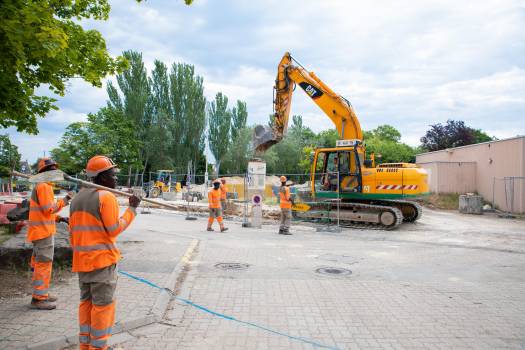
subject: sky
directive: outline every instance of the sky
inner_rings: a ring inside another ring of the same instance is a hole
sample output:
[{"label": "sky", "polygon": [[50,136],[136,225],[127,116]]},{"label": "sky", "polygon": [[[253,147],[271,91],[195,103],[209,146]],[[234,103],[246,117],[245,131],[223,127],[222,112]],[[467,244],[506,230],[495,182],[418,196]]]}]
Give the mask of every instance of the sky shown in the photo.
[{"label": "sky", "polygon": [[[434,1],[266,0],[262,1],[232,0],[195,0],[191,6],[185,6],[182,0],[148,0],[138,3],[132,0],[110,0],[112,8],[109,20],[104,22],[86,21],[84,26],[102,31],[111,54],[116,56],[129,49],[141,52],[148,68],[158,59],[168,64],[179,62],[194,64],[197,73],[204,78],[205,95],[211,101],[220,90],[233,102],[238,99],[248,102],[248,125],[266,123],[272,110],[272,91],[278,62],[286,51],[352,104],[365,131],[383,124],[390,124],[401,132],[403,141],[415,147],[431,124],[444,123],[448,119],[464,120],[468,126],[482,129],[490,135],[501,139],[525,134],[525,0]],[[25,160],[34,161],[57,146],[66,127],[73,122],[86,120],[86,116],[105,105],[107,97],[105,88],[95,88],[79,79],[68,82],[67,96],[59,98],[58,105],[60,109],[39,120],[40,133],[36,136],[18,133],[11,128],[7,130]],[[291,114],[302,114],[304,124],[316,132],[333,127],[330,121],[299,88],[293,97]]]}]

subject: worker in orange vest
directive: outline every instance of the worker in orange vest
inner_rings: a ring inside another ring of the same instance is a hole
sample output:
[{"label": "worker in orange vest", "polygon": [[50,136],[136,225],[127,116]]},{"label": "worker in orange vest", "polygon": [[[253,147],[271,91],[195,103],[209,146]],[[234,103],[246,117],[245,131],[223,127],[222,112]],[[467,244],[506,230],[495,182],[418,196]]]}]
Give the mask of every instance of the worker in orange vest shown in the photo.
[{"label": "worker in orange vest", "polygon": [[221,206],[223,211],[227,210],[226,209],[227,203],[227,193],[229,189],[228,188],[226,184],[226,180],[227,179],[223,178],[221,180],[220,190],[221,188]]},{"label": "worker in orange vest", "polygon": [[217,179],[213,181],[213,189],[210,190],[208,194],[209,210],[209,215],[207,231],[214,231],[212,227],[213,222],[215,217],[218,222],[220,227],[220,231],[223,232],[228,230],[228,228],[224,227],[222,215],[221,202],[221,182]]},{"label": "worker in orange vest", "polygon": [[[116,245],[117,236],[127,228],[136,216],[136,209],[141,201],[139,197],[133,196],[129,198],[129,206],[119,219],[119,206],[116,198],[111,192],[90,188],[83,188],[71,203],[70,214],[70,222],[71,244],[73,252],[73,260],[72,271],[78,273],[80,292],[79,319],[79,341],[81,350],[108,349],[107,343],[115,320],[115,302],[114,297],[117,281],[116,263],[120,260],[120,253]],[[116,166],[110,158],[103,156],[94,156],[87,162],[86,171],[88,177],[92,178],[94,183],[110,188],[116,188]]]},{"label": "worker in orange vest", "polygon": [[290,188],[286,184],[287,179],[284,175],[280,177],[281,185],[279,191],[280,202],[281,214],[281,219],[280,223],[279,234],[287,235],[291,235],[289,229],[291,221],[292,203],[292,199],[290,193]]},{"label": "worker in orange vest", "polygon": [[[68,204],[74,194],[73,192],[68,193],[64,199],[55,201],[52,185],[49,183],[38,183],[33,189],[30,200],[29,216],[27,240],[33,243],[33,253],[31,259],[31,267],[33,272],[32,279],[32,299],[30,304],[30,308],[43,310],[51,310],[56,308],[54,302],[58,299],[48,293],[49,286],[52,272],[52,265],[54,254],[54,235],[56,231],[56,222],[67,222],[67,218],[62,218],[56,214]],[[58,164],[53,160],[49,158],[42,158],[38,163],[38,173],[58,169]]]}]

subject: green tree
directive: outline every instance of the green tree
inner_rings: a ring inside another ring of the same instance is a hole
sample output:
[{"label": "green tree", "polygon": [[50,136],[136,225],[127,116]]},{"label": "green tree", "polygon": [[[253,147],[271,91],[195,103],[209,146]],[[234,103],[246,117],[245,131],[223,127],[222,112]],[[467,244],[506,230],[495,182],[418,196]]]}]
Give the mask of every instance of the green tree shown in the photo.
[{"label": "green tree", "polygon": [[252,158],[253,150],[251,147],[251,143],[253,131],[253,128],[243,128],[238,131],[238,135],[232,142],[230,146],[229,151],[223,159],[221,165],[222,173],[227,174],[242,174],[246,173],[248,161]]},{"label": "green tree", "polygon": [[9,177],[11,170],[20,168],[20,164],[21,156],[16,145],[12,144],[8,134],[0,135],[0,178],[5,177]]},{"label": "green tree", "polygon": [[[43,117],[52,109],[58,109],[55,98],[35,93],[40,86],[47,86],[52,94],[63,96],[65,92],[65,84],[69,79],[78,77],[97,87],[101,86],[101,79],[107,75],[122,71],[128,65],[123,57],[112,58],[107,51],[105,40],[97,30],[85,30],[81,25],[82,20],[107,20],[110,12],[109,0],[10,0],[0,2],[0,127],[6,128],[14,125],[19,132],[38,133],[37,118]],[[184,0],[188,6],[193,0]]]},{"label": "green tree", "polygon": [[190,159],[194,165],[203,162],[204,158],[206,120],[206,100],[204,95],[203,78],[195,74],[194,66],[182,63],[172,65],[169,78],[171,110],[171,114],[169,126],[171,133],[171,144],[169,151],[173,158],[174,165],[185,170]]},{"label": "green tree", "polygon": [[456,147],[483,142],[490,141],[496,139],[491,137],[479,129],[474,129],[466,125],[463,121],[447,120],[446,124],[439,123],[430,126],[430,128],[420,140],[422,148],[428,151],[435,151],[443,149]]},{"label": "green tree", "polygon": [[51,0],[33,1],[12,0],[0,2],[0,127],[16,126],[17,130],[34,134],[38,132],[37,117],[43,117],[52,109],[57,109],[54,98],[36,95],[36,89],[42,85],[47,86],[51,92],[62,96],[65,92],[65,82],[72,77],[79,77],[95,86],[101,86],[101,79],[107,75],[123,69],[126,63],[122,57],[112,58],[107,51],[105,41],[97,30],[84,30],[78,21],[84,19],[107,20],[110,8],[107,0],[73,0],[57,1]]},{"label": "green tree", "polygon": [[216,94],[215,100],[210,103],[208,109],[209,131],[209,147],[216,161],[216,170],[219,174],[221,162],[227,154],[229,147],[231,143],[230,138],[230,131],[232,120],[232,114],[228,107],[228,98],[220,92]]},{"label": "green tree", "polygon": [[95,136],[89,126],[89,122],[77,122],[69,125],[61,139],[58,148],[51,150],[51,157],[60,164],[61,169],[67,173],[74,174],[80,173],[85,167],[88,160],[93,156],[97,154],[106,154],[107,148],[102,144],[96,143]]},{"label": "green tree", "polygon": [[339,140],[339,135],[336,129],[327,129],[329,130],[324,130],[319,133],[316,138],[316,146],[319,147],[335,147],[336,145],[336,141]]},{"label": "green tree", "polygon": [[246,103],[242,101],[238,100],[236,106],[232,108],[232,114],[231,137],[233,143],[237,137],[242,129],[246,127],[247,118],[248,116]]}]

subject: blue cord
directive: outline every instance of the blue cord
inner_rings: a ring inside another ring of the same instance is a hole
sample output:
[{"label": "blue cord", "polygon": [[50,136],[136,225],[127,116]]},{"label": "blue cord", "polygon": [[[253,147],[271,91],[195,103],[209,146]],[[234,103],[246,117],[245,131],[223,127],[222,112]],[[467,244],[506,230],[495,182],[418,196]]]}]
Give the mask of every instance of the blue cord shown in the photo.
[{"label": "blue cord", "polygon": [[293,336],[258,325],[250,322],[239,320],[234,317],[219,313],[186,299],[178,297],[174,295],[173,291],[167,288],[163,288],[148,280],[133,275],[127,272],[120,270],[118,270],[119,273],[157,289],[161,290],[165,290],[174,296],[176,300],[178,300],[186,304],[194,307],[202,311],[221,318],[232,321],[236,322],[263,330],[274,334],[286,337],[290,339],[300,341],[314,346],[320,348],[335,350],[339,350],[340,349],[330,346],[324,345],[308,339],[300,337]]}]

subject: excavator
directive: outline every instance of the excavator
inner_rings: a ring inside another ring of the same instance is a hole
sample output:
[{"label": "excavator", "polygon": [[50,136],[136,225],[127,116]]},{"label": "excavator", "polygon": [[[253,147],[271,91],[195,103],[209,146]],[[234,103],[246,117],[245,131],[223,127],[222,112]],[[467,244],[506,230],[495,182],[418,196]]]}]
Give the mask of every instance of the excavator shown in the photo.
[{"label": "excavator", "polygon": [[332,90],[312,72],[308,71],[287,52],[279,63],[274,89],[274,113],[271,117],[269,126],[257,125],[254,131],[253,142],[256,156],[260,156],[273,145],[279,142],[286,136],[293,92],[298,85],[334,124],[339,135],[339,139],[334,148],[318,148],[313,153],[310,174],[310,188],[306,191],[299,192],[299,197],[306,205],[307,210],[293,211],[296,217],[315,220],[339,220],[341,226],[392,230],[404,222],[414,222],[421,217],[422,209],[420,205],[408,199],[420,196],[428,193],[427,172],[415,164],[407,163],[385,163],[376,165],[374,155],[366,156],[366,145],[363,139],[363,133],[357,116],[350,102]]}]

